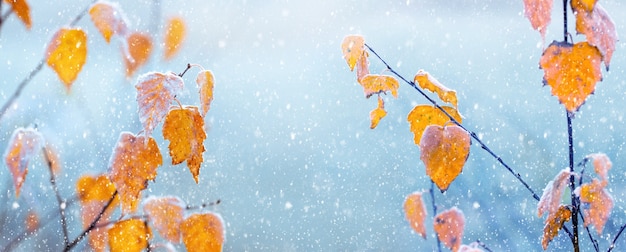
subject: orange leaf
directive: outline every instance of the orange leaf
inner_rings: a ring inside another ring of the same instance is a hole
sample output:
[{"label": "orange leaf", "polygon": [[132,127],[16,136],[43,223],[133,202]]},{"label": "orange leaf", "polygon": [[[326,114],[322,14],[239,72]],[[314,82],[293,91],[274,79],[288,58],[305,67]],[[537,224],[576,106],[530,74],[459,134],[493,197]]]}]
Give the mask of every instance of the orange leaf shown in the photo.
[{"label": "orange leaf", "polygon": [[419,234],[425,239],[426,239],[425,219],[427,212],[422,200],[422,192],[414,192],[406,197],[404,203],[404,210],[406,218],[409,222],[414,231]]},{"label": "orange leaf", "polygon": [[186,33],[186,28],[184,20],[180,17],[173,17],[168,20],[165,30],[165,51],[164,56],[165,60],[170,60],[174,56],[175,56],[180,49],[183,41],[184,41]]},{"label": "orange leaf", "polygon": [[26,174],[28,173],[28,164],[41,149],[44,143],[44,139],[42,135],[33,128],[16,128],[14,131],[10,139],[4,154],[4,160],[11,173],[16,191],[16,197],[19,197],[20,190],[26,178]]},{"label": "orange leaf", "polygon": [[597,233],[601,234],[604,226],[609,217],[613,204],[613,200],[609,193],[604,189],[604,185],[598,179],[593,179],[592,183],[586,183],[579,187],[577,190],[582,206],[581,206],[585,219],[584,225],[587,226],[591,224],[595,226]]},{"label": "orange leaf", "polygon": [[124,62],[126,69],[126,76],[129,77],[133,75],[137,69],[145,64],[149,58],[152,50],[152,43],[151,39],[148,35],[140,33],[133,33],[126,37],[126,42],[123,46],[122,50],[124,57]]},{"label": "orange leaf", "polygon": [[155,72],[149,72],[139,77],[135,86],[137,90],[137,98],[140,121],[144,129],[146,136],[150,136],[155,127],[163,120],[167,113],[171,103],[177,95],[179,95],[183,88],[184,84],[182,79],[177,75],[171,72],[166,74]]},{"label": "orange leaf", "polygon": [[78,28],[62,28],[55,33],[46,50],[47,64],[56,72],[58,76],[65,85],[68,91],[78,75],[86,61],[87,53],[87,37],[84,31]]},{"label": "orange leaf", "polygon": [[357,80],[360,84],[363,78],[363,77],[371,73],[369,71],[369,66],[368,55],[367,51],[363,51],[363,55],[358,60],[356,65],[357,69]]},{"label": "orange leaf", "polygon": [[122,251],[126,252],[137,251],[142,251],[148,247],[148,242],[151,238],[152,234],[150,229],[145,222],[139,219],[128,219],[116,223],[108,230],[109,240],[109,246],[112,251]]},{"label": "orange leaf", "polygon": [[196,82],[199,88],[200,97],[202,112],[202,117],[206,116],[207,113],[210,108],[210,105],[213,99],[214,77],[211,71],[207,70],[202,70],[204,71],[199,72],[196,79]]},{"label": "orange leaf", "polygon": [[354,67],[359,59],[364,55],[364,51],[365,47],[364,38],[360,35],[350,35],[345,37],[341,45],[342,49],[343,56],[349,66],[351,71],[353,71]]},{"label": "orange leaf", "polygon": [[589,94],[591,94],[595,89],[596,82],[600,81],[602,78],[600,67],[601,57],[600,53],[596,47],[590,45],[586,42],[581,42],[574,45],[555,41],[545,50],[541,58],[540,63],[541,68],[544,69],[544,83],[552,87],[552,95],[557,97],[569,112],[575,112],[584,102]]},{"label": "orange leaf", "polygon": [[50,143],[46,143],[44,148],[44,152],[47,162],[49,162],[50,167],[55,175],[58,175],[61,171],[61,161],[59,155],[57,151]]},{"label": "orange leaf", "polygon": [[440,99],[445,102],[450,103],[455,107],[453,108],[458,108],[457,105],[458,101],[457,100],[456,91],[450,89],[446,87],[440,83],[433,77],[427,72],[423,70],[419,70],[417,74],[415,75],[414,80],[415,83],[418,83],[421,88],[428,90],[437,94]]},{"label": "orange leaf", "polygon": [[[410,125],[410,129],[414,134],[414,141],[416,145],[419,145],[422,137],[422,135],[427,126],[432,125],[438,125],[442,126],[447,123],[450,122],[450,118],[434,106],[424,105],[416,105],[408,115],[407,119]],[[462,119],[460,115],[455,108],[450,107],[446,106],[442,106],[443,109],[459,123],[462,123]]]},{"label": "orange leaf", "polygon": [[574,12],[577,11],[582,10],[588,12],[590,12],[595,9],[594,8],[597,2],[597,0],[570,0],[571,6]]},{"label": "orange leaf", "polygon": [[420,158],[424,163],[426,168],[426,172],[433,182],[438,186],[441,191],[445,191],[453,180],[460,174],[469,155],[471,141],[468,133],[463,129],[456,125],[448,125],[443,127],[438,125],[429,125],[425,130],[419,145],[421,153]]},{"label": "orange leaf", "polygon": [[212,213],[207,213],[203,214],[194,214],[190,216],[181,223],[181,227],[182,239],[188,252],[204,251],[205,252],[222,251],[222,248],[224,240],[224,234],[223,221],[220,216]]},{"label": "orange leaf", "polygon": [[370,128],[372,129],[376,128],[376,127],[381,119],[385,117],[387,113],[384,109],[384,102],[381,96],[378,96],[378,107],[370,112],[370,116],[371,122]]},{"label": "orange leaf", "polygon": [[37,214],[34,210],[29,210],[26,217],[25,221],[25,225],[27,232],[31,233],[34,232],[39,228],[40,224],[39,216]]},{"label": "orange leaf", "polygon": [[144,211],[148,216],[148,218],[154,228],[158,231],[161,236],[171,242],[176,243],[180,243],[180,224],[183,220],[183,213],[184,205],[183,201],[176,197],[150,197],[144,201],[143,206]]},{"label": "orange leaf", "polygon": [[596,46],[602,55],[607,71],[609,68],[610,63],[618,38],[614,22],[612,20],[606,11],[598,3],[593,10],[587,10],[583,7],[575,7],[576,0],[571,1],[573,9],[576,15],[576,29],[579,34],[584,34],[590,45]]},{"label": "orange leaf", "polygon": [[148,180],[154,180],[157,174],[156,170],[162,163],[162,157],[155,140],[151,137],[139,136],[137,137],[131,133],[122,131],[109,163],[109,177],[117,189],[122,202],[122,209],[124,214],[133,212],[136,210],[141,191],[146,188]]},{"label": "orange leaf", "polygon": [[92,5],[89,10],[89,13],[92,21],[96,27],[100,32],[108,44],[110,42],[110,38],[114,35],[117,34],[122,36],[126,36],[127,32],[127,24],[126,18],[120,7],[117,4],[103,1],[101,1]]},{"label": "orange leaf", "polygon": [[441,213],[435,216],[434,225],[434,230],[438,237],[446,247],[450,248],[453,251],[458,251],[461,244],[464,230],[464,216],[462,212],[455,207],[452,208]]},{"label": "orange leaf", "polygon": [[110,200],[116,190],[115,186],[109,179],[106,175],[102,175],[95,177],[87,175],[82,175],[79,179],[76,184],[76,188],[78,197],[81,202],[98,201],[106,202]]},{"label": "orange leaf", "polygon": [[186,160],[188,168],[190,169],[196,183],[198,183],[199,170],[203,159],[202,154],[205,150],[203,143],[206,138],[206,134],[204,130],[204,122],[203,118],[198,111],[198,108],[194,106],[188,106],[183,108],[173,107],[166,116],[163,126],[163,138],[171,142],[168,146],[173,165],[179,164]]},{"label": "orange leaf", "polygon": [[553,1],[551,0],[524,0],[524,14],[530,21],[533,28],[541,33],[542,38],[545,38],[546,29],[549,24],[551,20],[551,12]]},{"label": "orange leaf", "polygon": [[563,205],[559,205],[558,209],[554,214],[550,214],[546,220],[545,223],[542,240],[542,246],[545,251],[548,246],[549,242],[551,242],[558,234],[559,230],[563,227],[564,223],[570,220],[571,216],[571,210],[567,207]]},{"label": "orange leaf", "polygon": [[587,157],[593,159],[593,164],[595,172],[595,173],[599,175],[602,180],[602,185],[605,186],[607,185],[608,181],[607,182],[608,176],[608,170],[610,170],[612,166],[612,162],[611,161],[606,154],[602,153],[594,153],[596,154],[591,154]]},{"label": "orange leaf", "polygon": [[363,86],[366,97],[367,99],[374,94],[378,94],[378,93],[390,91],[395,98],[397,98],[397,89],[399,88],[399,84],[397,80],[393,77],[388,75],[368,74],[363,77],[359,83]]},{"label": "orange leaf", "polygon": [[555,176],[554,180],[550,181],[546,186],[538,204],[538,216],[541,217],[545,211],[548,215],[552,215],[556,213],[560,204],[563,191],[564,188],[568,185],[570,177],[570,172],[568,168],[559,171],[561,172]]},{"label": "orange leaf", "polygon": [[14,13],[15,12],[18,18],[23,22],[27,29],[31,28],[30,8],[26,0],[3,0],[6,2],[10,4],[12,9]]},{"label": "orange leaf", "polygon": [[[81,217],[84,228],[88,227],[97,217],[101,212],[103,208],[111,198],[115,192],[115,187],[106,175],[100,175],[96,177],[88,175],[83,175],[78,179],[76,186],[77,195],[81,203]],[[89,244],[94,251],[104,251],[106,248],[106,241],[108,238],[107,227],[97,227],[89,232]],[[102,224],[107,222],[114,211],[115,206],[119,205],[119,197],[116,196],[114,200],[107,210],[96,224]]]}]

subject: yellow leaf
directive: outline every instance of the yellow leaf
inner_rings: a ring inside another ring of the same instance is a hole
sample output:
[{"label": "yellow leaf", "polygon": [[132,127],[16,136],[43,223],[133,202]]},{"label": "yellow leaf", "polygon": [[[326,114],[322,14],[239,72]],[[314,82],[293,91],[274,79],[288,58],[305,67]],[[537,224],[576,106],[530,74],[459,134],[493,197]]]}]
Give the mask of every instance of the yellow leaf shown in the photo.
[{"label": "yellow leaf", "polygon": [[353,71],[354,67],[359,59],[363,56],[364,48],[364,38],[360,35],[350,35],[345,37],[341,45],[342,49],[343,56],[349,66],[351,71]]},{"label": "yellow leaf", "polygon": [[457,100],[456,91],[450,89],[446,87],[440,83],[433,77],[427,72],[423,70],[419,70],[417,74],[416,74],[414,78],[414,82],[419,84],[420,87],[426,90],[436,93],[441,100],[445,102],[450,103],[455,107],[453,108],[458,108],[457,104],[458,102]]},{"label": "yellow leaf", "polygon": [[387,113],[384,109],[384,102],[381,96],[378,96],[378,107],[370,112],[371,125],[370,128],[372,129],[376,128],[376,127],[381,119],[385,117]]},{"label": "yellow leaf", "polygon": [[81,202],[96,201],[101,201],[106,202],[110,200],[116,190],[115,186],[109,179],[106,175],[102,175],[95,177],[88,175],[84,175],[79,178],[76,184],[76,189],[78,198]]},{"label": "yellow leaf", "polygon": [[157,124],[161,122],[167,113],[170,105],[176,96],[180,94],[184,86],[183,80],[177,75],[171,72],[166,74],[155,72],[149,72],[139,77],[135,86],[137,90],[137,97],[139,117],[146,136],[150,136]]},{"label": "yellow leaf", "polygon": [[554,179],[547,184],[542,195],[538,204],[538,216],[541,217],[544,212],[550,215],[556,214],[557,211],[560,204],[563,191],[564,188],[568,185],[571,173],[570,174],[569,167],[560,171],[560,173],[556,175]]},{"label": "yellow leaf", "polygon": [[553,3],[553,0],[524,0],[524,12],[525,16],[529,19],[533,28],[541,33],[542,38],[545,38],[546,28],[549,24],[551,20],[551,11]]},{"label": "yellow leaf", "polygon": [[419,234],[426,240],[425,218],[427,213],[424,203],[423,205],[422,194],[421,192],[414,192],[406,197],[403,206],[406,218],[409,222],[414,231]]},{"label": "yellow leaf", "polygon": [[125,252],[142,251],[148,247],[148,242],[151,238],[152,234],[150,228],[146,224],[146,223],[139,219],[129,219],[115,223],[108,231],[109,239],[109,246],[112,252],[123,251]]},{"label": "yellow leaf", "polygon": [[[426,105],[416,105],[408,115],[407,119],[410,125],[410,129],[414,134],[414,141],[416,145],[419,145],[422,137],[422,135],[427,126],[432,125],[438,125],[442,126],[447,123],[450,122],[450,118],[434,106]],[[462,123],[462,119],[460,115],[455,108],[446,106],[442,106],[443,109],[459,123]]]},{"label": "yellow leaf", "polygon": [[31,28],[30,8],[26,0],[3,0],[6,2],[10,4],[12,9],[14,13],[15,12],[18,18],[23,22],[27,29]]},{"label": "yellow leaf", "polygon": [[92,21],[96,27],[100,32],[108,44],[112,36],[116,34],[123,36],[125,36],[127,32],[126,18],[120,7],[116,4],[104,1],[100,1],[90,6],[89,13]]},{"label": "yellow leaf", "polygon": [[13,133],[5,150],[4,157],[5,162],[11,174],[14,184],[16,190],[15,195],[19,198],[20,190],[26,178],[29,163],[33,158],[41,149],[44,143],[44,139],[42,135],[33,128],[17,128]]},{"label": "yellow leaf", "polygon": [[178,197],[150,197],[144,201],[143,206],[144,211],[148,216],[148,218],[153,227],[157,230],[162,237],[173,243],[180,243],[180,224],[183,220],[183,215],[184,203]]},{"label": "yellow leaf", "polygon": [[173,107],[166,116],[163,128],[163,138],[170,141],[168,148],[172,160],[173,165],[179,164],[186,160],[187,165],[191,172],[196,183],[198,183],[199,170],[203,159],[202,154],[205,150],[203,142],[206,138],[206,134],[204,130],[204,122],[203,118],[198,111],[198,108],[194,106],[188,106],[183,108]]},{"label": "yellow leaf", "polygon": [[598,234],[602,234],[603,227],[608,219],[613,205],[613,200],[609,193],[604,189],[604,185],[598,179],[593,179],[592,183],[585,183],[580,187],[578,192],[580,200],[582,204],[581,208],[585,219],[584,225],[587,226],[591,224],[594,225]]},{"label": "yellow leaf", "polygon": [[206,213],[204,214],[194,214],[184,220],[180,227],[182,235],[182,239],[188,252],[221,252],[224,240],[224,231],[223,222],[220,216],[212,213]]},{"label": "yellow leaf", "polygon": [[175,56],[180,49],[183,41],[184,41],[186,34],[186,26],[184,20],[180,17],[173,17],[168,20],[165,30],[165,51],[164,56],[165,60],[170,60],[174,56]]},{"label": "yellow leaf", "polygon": [[575,7],[576,0],[571,1],[572,7],[576,15],[576,29],[579,34],[584,34],[589,44],[598,48],[601,54],[607,70],[608,70],[612,56],[615,49],[618,38],[614,22],[612,20],[606,11],[601,5],[597,4],[595,6],[592,10],[586,10],[584,6]]},{"label": "yellow leaf", "polygon": [[397,98],[397,89],[399,88],[399,84],[397,80],[393,77],[388,75],[368,74],[361,79],[360,84],[363,86],[365,94],[367,98],[374,94],[378,94],[384,92],[390,91],[395,98]]},{"label": "yellow leaf", "polygon": [[560,205],[555,213],[549,215],[545,222],[542,240],[542,246],[545,251],[548,246],[549,242],[551,242],[558,234],[559,230],[563,227],[564,223],[570,220],[571,216],[571,210],[564,205]]},{"label": "yellow leaf", "polygon": [[126,69],[126,76],[129,77],[133,75],[137,69],[145,64],[149,58],[152,50],[152,43],[151,39],[148,35],[140,33],[133,33],[126,37],[126,42],[122,50],[124,57],[124,62]]},{"label": "yellow leaf", "polygon": [[560,42],[553,42],[544,52],[541,58],[540,63],[541,68],[544,69],[544,83],[552,87],[552,95],[557,97],[569,112],[575,112],[583,104],[586,99],[595,89],[596,82],[600,81],[602,78],[600,67],[601,61],[601,55],[597,48],[588,44],[587,42],[581,42],[574,45]]},{"label": "yellow leaf", "polygon": [[210,108],[210,105],[213,99],[214,77],[211,71],[207,70],[202,70],[204,71],[199,72],[196,79],[196,82],[199,88],[200,97],[202,112],[202,117],[206,116],[207,113]]},{"label": "yellow leaf", "polygon": [[122,202],[122,212],[125,214],[130,213],[135,211],[140,197],[141,191],[145,189],[149,180],[154,180],[157,174],[156,170],[162,163],[162,157],[155,140],[151,137],[139,136],[137,137],[131,133],[127,132],[122,132],[113,151],[109,164],[109,172],[108,176],[116,187]]},{"label": "yellow leaf", "polygon": [[445,246],[449,248],[453,251],[458,251],[461,244],[464,231],[464,216],[462,212],[455,207],[450,209],[442,212],[435,217],[434,222],[434,230],[438,237]]},{"label": "yellow leaf", "polygon": [[62,28],[56,32],[46,50],[47,63],[57,74],[61,81],[65,84],[68,91],[69,91],[72,83],[74,82],[86,61],[87,51],[87,36],[80,28]]},{"label": "yellow leaf", "polygon": [[[103,208],[115,193],[115,187],[106,175],[100,175],[96,177],[88,175],[82,175],[76,183],[76,191],[81,204],[81,217],[84,228],[88,227],[98,216],[102,211]],[[95,251],[105,251],[106,247],[106,242],[108,238],[107,227],[98,226],[90,231],[88,235],[90,247]],[[97,225],[103,224],[108,222],[115,208],[119,203],[119,196],[116,196],[112,203],[104,213],[97,223]]]},{"label": "yellow leaf", "polygon": [[573,11],[582,11],[589,12],[593,11],[596,4],[597,0],[571,0],[570,3]]},{"label": "yellow leaf", "polygon": [[429,125],[425,130],[419,145],[421,153],[420,158],[425,164],[427,174],[438,187],[441,191],[445,191],[453,180],[460,174],[469,155],[471,141],[468,133],[463,129],[456,125],[448,125],[443,127],[438,125]]}]

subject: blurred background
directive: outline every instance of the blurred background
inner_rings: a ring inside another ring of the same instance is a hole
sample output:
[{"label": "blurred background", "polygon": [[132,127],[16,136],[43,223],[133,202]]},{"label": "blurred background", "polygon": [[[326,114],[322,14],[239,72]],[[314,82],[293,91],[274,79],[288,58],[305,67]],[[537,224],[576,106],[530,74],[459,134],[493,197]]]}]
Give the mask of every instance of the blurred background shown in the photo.
[{"label": "blurred background", "polygon": [[[376,99],[367,99],[342,57],[340,45],[345,35],[358,34],[401,74],[410,80],[419,69],[425,69],[443,84],[457,91],[465,126],[475,132],[540,195],[548,182],[568,164],[566,111],[542,84],[543,72],[537,67],[544,46],[563,37],[562,4],[556,0],[545,43],[523,15],[522,1],[286,1],[120,1],[132,30],[149,32],[158,45],[163,41],[163,26],[167,17],[182,16],[188,24],[188,35],[178,55],[172,61],[163,61],[163,48],[157,45],[150,60],[134,77],[126,78],[118,40],[106,43],[87,15],[77,25],[88,32],[88,60],[69,93],[48,66],[33,78],[14,105],[0,121],[0,152],[4,153],[8,140],[15,128],[34,125],[60,153],[63,170],[57,181],[62,195],[68,199],[75,196],[75,182],[80,175],[105,173],[111,153],[121,131],[140,132],[134,84],[138,75],[149,71],[182,72],[188,63],[200,64],[215,74],[214,99],[206,119],[207,137],[199,184],[195,184],[185,164],[172,166],[159,126],[154,135],[164,156],[164,164],[143,195],[176,195],[192,206],[221,200],[221,204],[200,211],[216,211],[224,218],[226,233],[225,251],[431,251],[437,249],[431,223],[426,241],[412,231],[401,207],[406,196],[415,191],[426,191],[431,187],[405,117],[413,106],[428,102],[406,84],[400,86],[398,99],[385,95],[385,107],[388,113],[375,130],[370,130],[369,112],[376,107]],[[435,192],[436,205],[440,210],[456,207],[464,212],[466,223],[463,244],[480,240],[494,251],[540,251],[544,219],[537,217],[536,202],[522,185],[479,146],[473,145],[467,165],[446,193]],[[608,188],[616,203],[601,237],[591,230],[604,251],[621,226],[626,224],[625,197],[626,172],[624,107],[626,58],[624,42],[618,42],[611,66],[574,119],[575,158],[577,163],[590,153],[605,152],[613,161]],[[67,24],[91,2],[76,0],[72,1],[30,1],[33,26],[30,31],[13,15],[3,22],[0,32],[0,101],[7,101],[18,85],[41,60],[48,42],[58,28]],[[0,166],[0,246],[4,246],[23,230],[23,220],[30,209],[53,221],[19,245],[18,250],[62,250],[62,232],[56,216],[58,208],[41,155],[31,164],[20,198],[15,198],[13,183],[4,161]],[[619,35],[626,34],[626,3],[614,0],[600,2],[613,18]],[[196,104],[195,68],[183,77],[186,83],[182,104]],[[80,233],[80,208],[76,203],[67,207],[72,239]],[[571,250],[569,239],[562,232],[550,245],[548,251]],[[385,73],[383,64],[371,56],[370,72]],[[584,252],[593,249],[586,232],[580,234]],[[569,16],[568,30],[577,42],[585,39],[575,35],[573,16]],[[626,236],[617,242],[617,248],[626,248]],[[88,249],[84,241],[77,249]],[[429,206],[428,221],[434,216]]]}]

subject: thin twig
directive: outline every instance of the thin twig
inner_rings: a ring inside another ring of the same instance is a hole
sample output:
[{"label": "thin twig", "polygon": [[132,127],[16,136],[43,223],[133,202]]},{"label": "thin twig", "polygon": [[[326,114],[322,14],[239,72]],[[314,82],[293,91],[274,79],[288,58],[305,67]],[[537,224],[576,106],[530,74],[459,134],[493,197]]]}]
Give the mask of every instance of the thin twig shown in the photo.
[{"label": "thin twig", "polygon": [[188,63],[186,68],[182,73],[178,74],[179,77],[183,77],[186,72],[191,68],[191,64],[189,63]]},{"label": "thin twig", "polygon": [[[434,191],[434,183],[431,179],[431,186],[429,190],[429,191],[431,198],[432,209],[433,211],[433,216],[436,216],[437,214],[437,207],[435,202]],[[441,252],[441,242],[438,236],[439,235],[435,235],[438,248],[438,252]]]},{"label": "thin twig", "polygon": [[[598,242],[593,236],[589,228],[589,226],[585,226],[585,229],[587,233],[589,238],[592,242],[593,245],[596,252],[599,252],[599,246]],[[581,214],[580,216],[583,222],[584,224],[585,222],[585,220],[583,215]],[[579,205],[581,204],[579,203],[578,203]]]},{"label": "thin twig", "polygon": [[75,246],[83,239],[85,238],[87,234],[93,230],[97,225],[99,221],[103,216],[108,209],[112,204],[114,200],[118,193],[117,189],[113,194],[109,200],[96,217],[84,231],[76,238],[65,247],[64,251],[69,251]]},{"label": "thin twig", "polygon": [[494,252],[488,248],[485,243],[484,243],[477,239],[476,242],[477,244],[485,250],[489,252]]},{"label": "thin twig", "polygon": [[617,240],[620,236],[624,230],[625,228],[626,230],[626,224],[625,224],[621,226],[620,229],[617,234],[612,241],[607,252],[611,252],[615,246],[615,244]]},{"label": "thin twig", "polygon": [[66,210],[67,205],[66,201],[61,197],[60,193],[56,184],[56,179],[55,172],[53,168],[52,160],[48,153],[46,146],[42,148],[44,156],[48,166],[50,174],[50,181],[53,190],[55,194],[59,209],[60,217],[61,224],[63,232],[63,237],[64,245],[67,246],[69,242],[69,237],[68,233],[67,220],[65,213],[65,208]]},{"label": "thin twig", "polygon": [[218,199],[214,202],[204,203],[200,205],[196,206],[191,205],[187,205],[185,209],[187,210],[191,210],[202,209],[208,207],[209,207],[220,204],[222,200]]},{"label": "thin twig", "polygon": [[577,199],[576,192],[575,194],[576,183],[574,171],[574,160],[573,137],[573,131],[571,113],[566,111],[567,122],[569,159],[570,177],[570,184],[569,182],[571,200],[572,208],[572,219],[573,235],[572,242],[575,252],[579,252],[580,250],[579,246],[578,225],[578,219],[579,205]]}]

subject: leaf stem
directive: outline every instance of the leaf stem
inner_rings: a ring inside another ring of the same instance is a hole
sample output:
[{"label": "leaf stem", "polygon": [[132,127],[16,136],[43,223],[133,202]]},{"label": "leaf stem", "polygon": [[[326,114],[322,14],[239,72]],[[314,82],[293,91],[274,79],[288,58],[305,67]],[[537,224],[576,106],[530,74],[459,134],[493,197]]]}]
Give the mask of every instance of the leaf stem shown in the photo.
[{"label": "leaf stem", "polygon": [[563,0],[563,11],[564,29],[564,41],[567,42],[568,33],[567,28],[567,4],[568,0]]},{"label": "leaf stem", "polygon": [[182,73],[178,74],[179,77],[183,77],[183,75],[193,66],[189,63],[188,63],[186,68]]},{"label": "leaf stem", "polygon": [[49,169],[50,175],[50,181],[59,207],[60,219],[63,232],[63,236],[64,246],[68,246],[69,242],[67,222],[67,219],[65,214],[65,210],[67,206],[67,202],[62,198],[58,190],[56,183],[56,178],[51,158],[48,154],[46,147],[43,147],[43,153]]},{"label": "leaf stem", "polygon": [[573,135],[572,118],[573,114],[568,111],[566,111],[567,122],[569,159],[569,168],[571,173],[570,178],[570,184],[569,182],[571,200],[572,208],[572,219],[573,233],[572,242],[575,252],[579,252],[578,222],[578,216],[579,206],[575,192],[576,182],[574,172],[574,158],[573,139]]},{"label": "leaf stem", "polygon": [[[431,179],[431,186],[429,190],[429,192],[431,197],[431,201],[433,213],[433,217],[437,215],[437,207],[435,202],[434,191],[434,183]],[[436,239],[438,248],[438,252],[441,252],[441,242],[437,234],[435,234]]]},{"label": "leaf stem", "polygon": [[200,205],[196,206],[190,205],[188,205],[184,208],[187,210],[191,210],[202,209],[208,207],[209,207],[220,204],[221,203],[221,199],[218,199],[214,202],[204,203]]},{"label": "leaf stem", "polygon": [[81,241],[90,232],[95,228],[102,217],[107,210],[112,204],[114,200],[118,193],[117,189],[113,194],[109,200],[96,217],[84,231],[76,238],[73,241],[66,245],[64,251],[69,251]]}]

